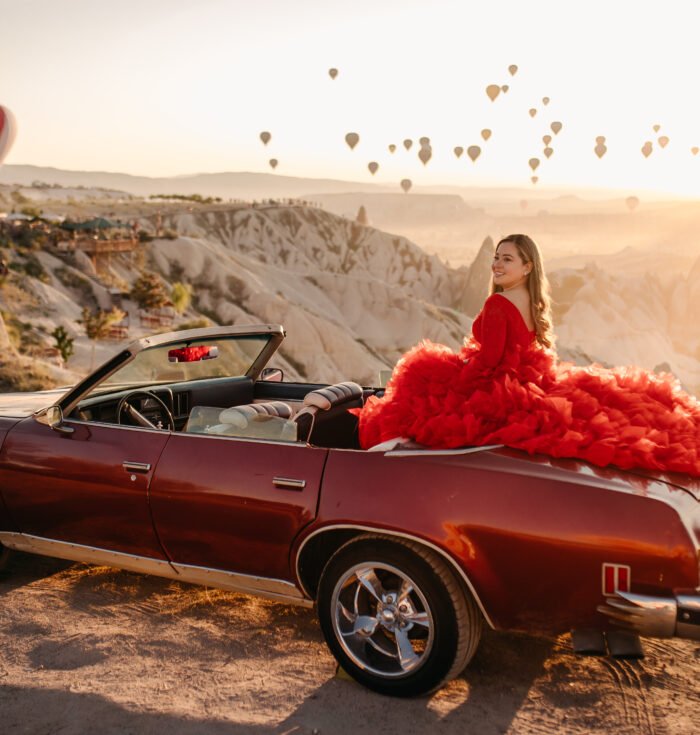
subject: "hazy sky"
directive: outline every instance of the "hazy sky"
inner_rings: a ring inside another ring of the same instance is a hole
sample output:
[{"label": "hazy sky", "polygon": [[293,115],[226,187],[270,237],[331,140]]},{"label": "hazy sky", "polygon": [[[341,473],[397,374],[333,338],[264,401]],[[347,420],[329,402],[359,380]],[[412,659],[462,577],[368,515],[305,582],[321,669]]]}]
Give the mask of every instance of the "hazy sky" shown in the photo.
[{"label": "hazy sky", "polygon": [[[632,193],[646,188],[700,195],[700,158],[689,151],[700,144],[700,51],[700,4],[694,0],[520,1],[319,0],[0,0],[0,102],[15,112],[20,135],[6,162],[151,175],[173,175],[209,171],[270,171],[269,158],[279,159],[278,174],[352,179],[394,184],[407,177],[416,185],[433,183],[530,185],[529,158],[540,158],[538,187],[552,185],[620,187]],[[426,167],[418,161],[418,143],[406,153],[402,139],[430,136],[434,156]],[[483,151],[476,163],[453,154],[453,147],[479,145]],[[492,103],[484,91],[488,83],[511,86]],[[608,151],[601,161],[593,152],[599,135],[605,135]],[[360,133],[360,144],[352,152],[343,141],[347,131]],[[554,153],[548,161],[542,153],[544,134],[552,134]],[[646,160],[639,151],[645,141],[653,141],[654,153]],[[267,148],[257,138],[263,129],[273,133]],[[556,137],[548,127],[555,119],[564,124]],[[373,178],[366,168],[370,160],[381,166]],[[488,143],[480,138],[483,127],[494,131]],[[656,139],[665,133],[671,140],[663,150]],[[335,81],[328,76],[330,66],[340,69]],[[519,65],[515,77],[508,73],[509,64]],[[386,147],[392,142],[398,146],[393,156]]]}]

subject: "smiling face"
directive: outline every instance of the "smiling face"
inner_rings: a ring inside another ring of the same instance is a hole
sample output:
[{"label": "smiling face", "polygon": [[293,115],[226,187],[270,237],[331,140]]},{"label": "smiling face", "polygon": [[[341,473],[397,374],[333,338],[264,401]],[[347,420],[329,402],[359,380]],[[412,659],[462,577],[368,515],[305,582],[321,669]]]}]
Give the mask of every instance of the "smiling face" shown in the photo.
[{"label": "smiling face", "polygon": [[493,281],[494,285],[506,290],[510,289],[527,282],[527,278],[532,269],[532,263],[524,263],[515,244],[509,241],[505,241],[500,243],[496,250],[492,264]]}]

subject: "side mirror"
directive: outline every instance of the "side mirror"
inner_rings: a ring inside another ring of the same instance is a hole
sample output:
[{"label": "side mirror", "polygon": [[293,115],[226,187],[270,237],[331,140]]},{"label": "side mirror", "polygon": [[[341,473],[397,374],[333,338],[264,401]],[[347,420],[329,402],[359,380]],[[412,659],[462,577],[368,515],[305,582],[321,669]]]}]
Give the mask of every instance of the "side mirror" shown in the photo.
[{"label": "side mirror", "polygon": [[268,382],[283,382],[283,370],[276,368],[264,368],[260,375],[260,380]]},{"label": "side mirror", "polygon": [[35,420],[42,424],[49,426],[53,430],[61,434],[68,435],[74,433],[74,428],[64,425],[64,419],[62,410],[60,406],[54,405],[38,412],[34,414]]}]

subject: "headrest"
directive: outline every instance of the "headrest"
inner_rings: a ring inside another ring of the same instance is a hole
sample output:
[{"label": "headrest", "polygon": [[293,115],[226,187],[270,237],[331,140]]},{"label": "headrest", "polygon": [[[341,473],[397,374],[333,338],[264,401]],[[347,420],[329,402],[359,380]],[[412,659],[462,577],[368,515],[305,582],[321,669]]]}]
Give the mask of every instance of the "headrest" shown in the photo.
[{"label": "headrest", "polygon": [[284,402],[274,401],[276,402],[256,403],[231,407],[222,411],[219,416],[219,421],[223,424],[229,424],[241,429],[246,427],[251,419],[257,416],[273,416],[285,419],[289,419],[292,414],[292,410],[290,406]]},{"label": "headrest", "polygon": [[361,397],[363,393],[362,387],[356,383],[349,381],[336,384],[310,392],[304,398],[303,405],[308,407],[312,406],[324,410],[328,410],[332,407]]}]

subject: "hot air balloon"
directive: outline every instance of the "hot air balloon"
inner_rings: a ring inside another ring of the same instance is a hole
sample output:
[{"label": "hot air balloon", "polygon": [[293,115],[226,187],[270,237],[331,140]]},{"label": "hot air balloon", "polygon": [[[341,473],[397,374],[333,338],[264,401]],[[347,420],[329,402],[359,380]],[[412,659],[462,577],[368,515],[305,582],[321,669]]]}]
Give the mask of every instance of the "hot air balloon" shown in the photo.
[{"label": "hot air balloon", "polygon": [[657,141],[661,147],[661,148],[665,148],[667,144],[668,144],[670,139],[666,136],[660,136]]},{"label": "hot air balloon", "polygon": [[389,144],[388,147],[389,152],[393,154],[394,153],[396,149],[396,145],[394,144]]},{"label": "hot air balloon", "polygon": [[538,176],[531,176],[531,181],[533,184],[533,185],[537,183],[539,179]]},{"label": "hot air balloon", "polygon": [[0,106],[0,166],[11,147],[16,136],[16,122],[12,113],[6,107]]},{"label": "hot air balloon", "polygon": [[424,136],[419,139],[419,143],[421,147],[425,147],[430,145],[430,138]]},{"label": "hot air balloon", "polygon": [[630,211],[634,211],[637,207],[639,205],[639,201],[638,197],[634,196],[629,196],[631,197],[627,197],[625,201],[626,205]]},{"label": "hot air balloon", "polygon": [[599,159],[603,157],[607,151],[607,148],[605,144],[606,139],[605,136],[597,136],[596,139],[596,145],[594,151],[599,158]]},{"label": "hot air balloon", "polygon": [[492,133],[490,129],[482,129],[481,134],[483,140],[486,141],[490,138]]},{"label": "hot air balloon", "polygon": [[532,108],[530,109],[529,110],[529,115],[534,118],[537,113],[537,112],[536,108]]},{"label": "hot air balloon", "polygon": [[505,84],[501,86],[501,90],[504,94],[508,92],[509,90],[509,85]]},{"label": "hot air balloon", "polygon": [[549,104],[550,100],[550,98],[545,96],[545,97],[542,98],[542,102],[544,106],[547,106]]},{"label": "hot air balloon", "polygon": [[378,163],[373,161],[373,162],[368,163],[368,168],[371,174],[374,175],[378,169],[379,168],[379,164]]},{"label": "hot air balloon", "polygon": [[691,148],[691,152],[693,156],[697,155],[700,150],[700,148],[696,146],[695,146]]},{"label": "hot air balloon", "polygon": [[467,153],[472,162],[475,162],[480,155],[482,149],[478,146],[474,145],[475,146],[471,146],[467,149]]},{"label": "hot air balloon", "polygon": [[413,143],[411,139],[405,139],[403,142],[404,148],[408,151],[412,147],[412,143]]},{"label": "hot air balloon", "polygon": [[264,145],[267,145],[271,138],[271,134],[266,131],[262,131],[259,136]]},{"label": "hot air balloon", "polygon": [[335,79],[337,77],[338,73],[338,69],[334,68],[329,68],[328,73],[331,78],[331,79]]},{"label": "hot air balloon", "polygon": [[429,146],[424,146],[419,150],[418,156],[421,161],[426,166],[432,156],[432,148]]},{"label": "hot air balloon", "polygon": [[555,151],[550,147],[545,147],[543,151],[543,152],[547,159],[549,159],[553,153]]},{"label": "hot air balloon", "polygon": [[278,160],[274,158],[273,158],[269,160],[269,164],[273,170],[277,167],[278,163]]},{"label": "hot air balloon", "polygon": [[648,158],[651,154],[653,150],[653,146],[651,142],[652,141],[646,141],[643,146],[642,145],[641,151],[645,158]]},{"label": "hot air balloon", "polygon": [[405,193],[408,193],[412,186],[412,183],[410,179],[403,179],[400,183],[401,188],[402,188]]},{"label": "hot air balloon", "polygon": [[345,135],[345,141],[352,151],[359,141],[359,134],[352,132]]},{"label": "hot air balloon", "polygon": [[542,139],[545,146],[548,146],[552,139],[553,138],[549,135],[544,135]]},{"label": "hot air balloon", "polygon": [[459,159],[463,153],[464,151],[463,147],[459,146],[458,146],[453,149],[455,156]]},{"label": "hot air balloon", "polygon": [[562,128],[562,123],[557,121],[551,123],[550,127],[555,134],[556,135],[559,133]]},{"label": "hot air balloon", "polygon": [[492,102],[497,98],[501,91],[500,85],[491,84],[486,87],[486,95],[490,98]]},{"label": "hot air balloon", "polygon": [[508,67],[508,70],[512,77],[513,76],[514,76],[518,70],[518,66],[513,64]]},{"label": "hot air balloon", "polygon": [[529,159],[529,165],[533,172],[537,169],[540,164],[540,160],[537,158],[533,158]]},{"label": "hot air balloon", "polygon": [[654,132],[658,132],[660,129],[661,125],[659,124],[655,124],[651,127],[653,127]]}]

